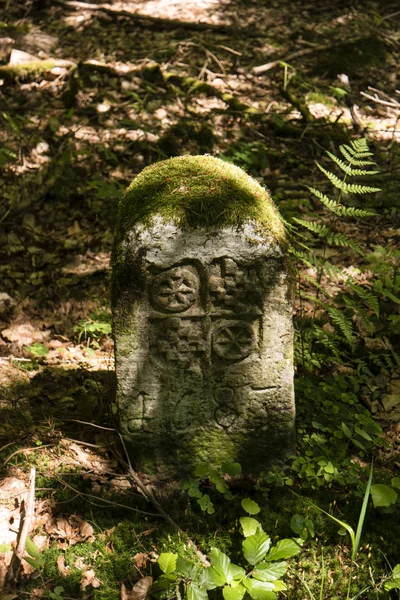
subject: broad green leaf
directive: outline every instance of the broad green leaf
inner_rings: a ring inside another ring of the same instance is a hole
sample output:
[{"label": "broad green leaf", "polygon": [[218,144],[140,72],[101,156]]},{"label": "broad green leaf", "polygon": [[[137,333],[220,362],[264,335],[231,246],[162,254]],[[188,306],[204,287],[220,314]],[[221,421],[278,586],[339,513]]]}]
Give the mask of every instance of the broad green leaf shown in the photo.
[{"label": "broad green leaf", "polygon": [[215,486],[220,493],[223,494],[228,490],[228,486],[226,484],[224,480],[221,476],[217,471],[210,471],[209,478],[210,476],[210,480]]},{"label": "broad green leaf", "polygon": [[389,591],[393,589],[400,589],[400,564],[398,564],[393,568],[391,579],[385,582],[384,586],[385,590]]},{"label": "broad green leaf", "polygon": [[351,438],[352,436],[352,432],[350,428],[343,422],[342,422],[341,426],[343,431],[346,436],[346,437]]},{"label": "broad green leaf", "polygon": [[304,529],[305,525],[304,524],[304,517],[299,514],[296,514],[292,516],[290,524],[291,528],[294,532],[302,537],[303,537],[302,533]]},{"label": "broad green leaf", "polygon": [[276,600],[277,597],[274,591],[275,588],[274,583],[267,582],[263,582],[252,579],[248,579],[244,582],[249,594],[253,600]]},{"label": "broad green leaf", "polygon": [[374,507],[387,507],[396,502],[398,495],[396,491],[392,488],[386,485],[382,484],[375,484],[371,486],[371,494],[373,501]]},{"label": "broad green leaf", "polygon": [[39,549],[33,541],[28,537],[27,538],[25,544],[25,549],[30,556],[34,558],[40,558],[41,554]]},{"label": "broad green leaf", "polygon": [[392,477],[391,484],[392,486],[398,489],[400,489],[400,477],[394,477],[393,479]]},{"label": "broad green leaf", "polygon": [[40,357],[44,357],[49,353],[49,349],[45,345],[38,342],[36,342],[30,346],[24,346],[24,349],[28,351],[35,356]]},{"label": "broad green leaf", "polygon": [[186,578],[194,580],[198,580],[202,572],[202,568],[197,566],[192,562],[185,559],[179,556],[176,562],[176,569],[179,574]]},{"label": "broad green leaf", "polygon": [[244,577],[246,573],[244,569],[241,567],[235,564],[231,563],[230,566],[230,574],[232,577],[231,585],[233,586],[234,584],[234,580],[240,580]]},{"label": "broad green leaf", "polygon": [[[12,550],[12,545],[8,543],[1,543],[0,546],[0,553],[6,553]],[[0,598],[1,600],[1,596]]]},{"label": "broad green leaf", "polygon": [[222,470],[223,472],[229,474],[227,475],[233,476],[240,475],[242,472],[242,468],[239,462],[225,462],[222,466]]},{"label": "broad green leaf", "polygon": [[240,519],[240,523],[242,528],[244,537],[248,537],[254,535],[258,530],[262,530],[261,524],[255,519],[251,517],[241,517]]},{"label": "broad green leaf", "polygon": [[258,580],[266,582],[273,582],[279,579],[286,573],[287,565],[286,561],[281,561],[283,562],[271,563],[264,562],[257,564],[253,572],[253,577]]},{"label": "broad green leaf", "polygon": [[224,497],[226,500],[230,500],[234,499],[235,495],[234,497],[234,494],[229,490],[224,493]]},{"label": "broad green leaf", "polygon": [[258,514],[261,510],[258,504],[254,501],[248,498],[246,498],[241,501],[241,505],[242,507],[248,514],[253,515]]},{"label": "broad green leaf", "polygon": [[370,435],[365,431],[357,426],[355,426],[355,432],[363,438],[368,441],[372,441],[372,439]]},{"label": "broad green leaf", "polygon": [[230,583],[233,578],[230,567],[231,563],[230,558],[225,554],[216,548],[212,548],[210,555],[210,561],[212,566],[215,570],[218,575],[224,580],[224,583]]},{"label": "broad green leaf", "polygon": [[43,566],[43,560],[41,559],[34,559],[30,557],[23,557],[23,561],[24,560],[33,567],[38,570]]},{"label": "broad green leaf", "polygon": [[190,497],[197,498],[202,498],[203,496],[202,492],[199,489],[198,484],[190,484],[190,486],[188,490],[188,494]]},{"label": "broad green leaf", "polygon": [[384,587],[386,591],[389,591],[393,589],[400,589],[400,578],[398,579],[392,579],[385,582]]},{"label": "broad green leaf", "polygon": [[225,583],[225,577],[218,574],[216,570],[212,567],[208,567],[203,570],[198,581],[201,586],[208,590],[214,589],[217,587],[222,587]]},{"label": "broad green leaf", "polygon": [[243,553],[246,559],[251,565],[255,565],[263,560],[269,549],[271,544],[271,539],[265,532],[261,531],[253,535],[246,538],[242,543]]},{"label": "broad green leaf", "polygon": [[283,591],[287,589],[287,588],[286,584],[282,581],[281,580],[277,580],[273,582],[274,588],[277,591]]},{"label": "broad green leaf", "polygon": [[196,476],[201,477],[201,478],[206,477],[209,473],[210,470],[208,465],[204,464],[198,464],[195,471]]},{"label": "broad green leaf", "polygon": [[246,592],[246,588],[240,585],[239,585],[235,587],[225,586],[222,591],[223,593],[224,600],[242,600]]},{"label": "broad green leaf", "polygon": [[186,587],[186,599],[189,600],[208,600],[208,598],[207,591],[204,589],[199,587],[199,586],[192,582],[193,583],[189,583]]},{"label": "broad green leaf", "polygon": [[176,569],[176,565],[178,554],[170,553],[161,553],[158,559],[158,563],[163,573],[169,574],[173,573]]},{"label": "broad green leaf", "polygon": [[289,539],[283,539],[277,542],[276,546],[272,547],[268,554],[268,561],[274,561],[288,558],[295,555],[299,553],[301,549],[301,545],[304,541],[300,539],[299,540]]}]

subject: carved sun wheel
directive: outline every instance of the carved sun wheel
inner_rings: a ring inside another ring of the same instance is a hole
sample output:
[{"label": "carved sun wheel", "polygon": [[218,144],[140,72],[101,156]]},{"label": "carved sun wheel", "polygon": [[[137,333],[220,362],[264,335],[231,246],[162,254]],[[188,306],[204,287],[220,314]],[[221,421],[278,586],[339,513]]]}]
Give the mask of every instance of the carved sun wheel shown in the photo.
[{"label": "carved sun wheel", "polygon": [[153,303],[167,312],[178,313],[186,311],[196,300],[198,293],[198,281],[196,275],[187,269],[177,267],[161,274],[156,277],[153,288]]},{"label": "carved sun wheel", "polygon": [[254,332],[252,327],[248,323],[242,322],[237,322],[235,323],[222,326],[218,328],[213,337],[213,351],[220,357],[229,360],[240,360],[247,357],[252,352],[254,345]]}]

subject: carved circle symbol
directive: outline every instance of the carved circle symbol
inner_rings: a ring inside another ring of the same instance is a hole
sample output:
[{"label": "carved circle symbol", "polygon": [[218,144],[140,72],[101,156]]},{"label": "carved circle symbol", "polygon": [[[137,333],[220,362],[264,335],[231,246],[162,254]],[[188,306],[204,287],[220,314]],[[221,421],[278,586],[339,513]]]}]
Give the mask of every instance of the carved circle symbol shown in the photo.
[{"label": "carved circle symbol", "polygon": [[155,277],[153,285],[153,291],[152,298],[155,305],[168,312],[177,313],[185,311],[192,306],[196,299],[198,294],[198,280],[195,274],[189,270],[181,267],[177,267],[166,272],[162,273]]},{"label": "carved circle symbol", "polygon": [[235,322],[237,323],[220,326],[215,333],[213,337],[213,351],[220,357],[229,360],[240,360],[246,358],[252,352],[254,345],[254,330],[250,324],[242,322]]}]

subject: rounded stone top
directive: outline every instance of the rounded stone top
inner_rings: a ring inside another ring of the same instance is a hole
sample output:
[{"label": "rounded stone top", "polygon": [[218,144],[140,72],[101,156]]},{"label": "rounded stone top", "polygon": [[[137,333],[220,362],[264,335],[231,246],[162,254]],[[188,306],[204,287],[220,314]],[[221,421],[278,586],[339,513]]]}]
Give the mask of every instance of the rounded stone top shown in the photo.
[{"label": "rounded stone top", "polygon": [[157,215],[174,222],[183,228],[191,227],[221,227],[238,226],[250,221],[256,221],[260,226],[260,231],[280,244],[286,245],[285,229],[280,215],[267,190],[240,168],[232,164],[208,155],[200,156],[182,156],[155,163],[143,170],[134,180],[128,188],[119,208],[116,233],[118,237],[137,223],[150,224],[152,217]]}]

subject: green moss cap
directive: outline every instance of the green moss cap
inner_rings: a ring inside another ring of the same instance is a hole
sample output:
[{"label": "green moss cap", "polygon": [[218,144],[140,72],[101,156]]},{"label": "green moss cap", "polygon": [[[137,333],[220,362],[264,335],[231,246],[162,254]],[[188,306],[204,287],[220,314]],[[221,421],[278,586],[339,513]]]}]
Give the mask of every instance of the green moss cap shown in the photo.
[{"label": "green moss cap", "polygon": [[260,223],[260,232],[275,239],[278,243],[285,244],[285,231],[281,217],[268,192],[240,168],[215,157],[205,156],[181,156],[156,163],[144,169],[135,179],[129,187],[120,205],[117,226],[117,238],[136,223],[149,223],[154,215],[159,215],[168,220],[172,220],[182,227],[215,227],[238,226],[250,220]]}]

